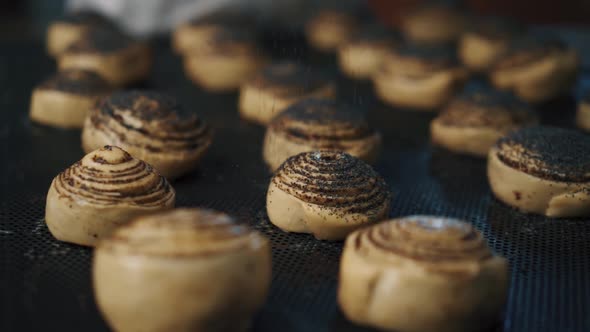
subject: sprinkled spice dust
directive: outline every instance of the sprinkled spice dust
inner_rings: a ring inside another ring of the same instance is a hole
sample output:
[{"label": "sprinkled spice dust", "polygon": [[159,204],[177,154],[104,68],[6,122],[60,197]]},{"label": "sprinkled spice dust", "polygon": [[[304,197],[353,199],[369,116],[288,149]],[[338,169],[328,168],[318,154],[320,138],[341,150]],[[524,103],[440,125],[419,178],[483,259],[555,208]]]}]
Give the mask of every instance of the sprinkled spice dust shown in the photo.
[{"label": "sprinkled spice dust", "polygon": [[498,158],[507,165],[529,174],[550,180],[569,182],[585,182],[590,181],[590,136],[577,131],[547,126],[533,126],[516,131],[499,140],[497,144],[498,152]]}]

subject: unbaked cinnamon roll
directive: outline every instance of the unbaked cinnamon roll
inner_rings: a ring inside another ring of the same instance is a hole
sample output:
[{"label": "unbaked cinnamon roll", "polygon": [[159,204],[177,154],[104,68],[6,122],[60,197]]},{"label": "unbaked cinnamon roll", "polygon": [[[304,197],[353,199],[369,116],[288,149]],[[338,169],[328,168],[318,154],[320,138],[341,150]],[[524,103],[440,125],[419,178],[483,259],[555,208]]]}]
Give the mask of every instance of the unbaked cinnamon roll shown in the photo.
[{"label": "unbaked cinnamon roll", "polygon": [[141,42],[136,41],[121,33],[110,29],[90,29],[84,33],[83,38],[75,42],[65,49],[58,59],[58,66],[60,70],[71,69],[85,69],[94,71],[102,76],[112,84],[118,86],[122,86],[145,79],[149,74],[152,65],[151,52],[149,46]]},{"label": "unbaked cinnamon roll", "polygon": [[175,52],[179,54],[184,54],[189,53],[193,50],[206,48],[215,39],[215,35],[225,30],[254,30],[254,23],[251,18],[237,13],[227,13],[215,13],[194,19],[180,25],[173,31],[172,38],[172,46]]},{"label": "unbaked cinnamon roll", "polygon": [[90,29],[95,28],[99,28],[116,29],[113,23],[101,15],[91,12],[74,12],[54,21],[49,26],[47,32],[47,51],[50,56],[57,57],[72,44],[84,38],[85,33]]},{"label": "unbaked cinnamon roll", "polygon": [[30,113],[30,117],[33,121],[52,126],[67,128],[82,128],[85,119],[89,111],[96,101],[110,93],[112,88],[103,78],[96,73],[84,70],[65,70],[56,74],[47,80],[38,85],[33,91],[31,98]]},{"label": "unbaked cinnamon roll", "polygon": [[475,89],[455,98],[447,105],[431,123],[430,128],[431,138],[433,143],[458,153],[462,153],[482,157],[486,157],[490,149],[498,139],[513,130],[533,125],[538,123],[538,117],[527,105],[510,94],[490,89]]},{"label": "unbaked cinnamon roll", "polygon": [[473,22],[473,27],[464,32],[461,37],[459,44],[459,55],[463,63],[471,70],[479,72],[485,71],[492,67],[497,60],[508,50],[512,41],[524,33],[523,28],[514,22],[503,19],[495,18],[484,18]]},{"label": "unbaked cinnamon roll", "polygon": [[395,45],[398,38],[397,34],[380,26],[368,26],[360,29],[356,32],[341,45],[338,50],[338,57],[340,69],[348,76],[355,79],[368,79],[372,77],[380,67],[384,57],[392,46]]},{"label": "unbaked cinnamon roll", "polygon": [[590,92],[583,97],[578,106],[576,117],[576,123],[578,127],[586,131],[590,131]]},{"label": "unbaked cinnamon roll", "polygon": [[125,226],[120,228],[111,236],[101,241],[95,252],[93,264],[94,288],[98,307],[111,327],[117,331],[206,331],[210,332],[247,331],[254,314],[263,305],[270,285],[271,275],[271,256],[269,241],[259,233],[239,224],[226,214],[204,209],[177,209],[167,212],[137,218]]},{"label": "unbaked cinnamon roll", "polygon": [[542,102],[559,96],[568,93],[574,84],[578,74],[580,60],[576,51],[559,40],[552,40],[528,38],[514,41],[510,49],[496,63],[491,69],[490,79],[497,88],[513,91],[519,97],[529,102]]},{"label": "unbaked cinnamon roll", "polygon": [[368,163],[374,163],[378,156],[381,144],[381,135],[368,125],[366,118],[360,110],[346,104],[332,100],[311,98],[299,102],[293,105],[273,119],[268,128],[264,140],[263,155],[266,162],[272,170],[276,169],[289,157],[304,152],[318,150],[330,150],[343,151]]},{"label": "unbaked cinnamon roll", "polygon": [[499,200],[524,212],[535,213],[557,218],[566,217],[579,217],[590,216],[590,136],[577,131],[553,127],[535,126],[513,132],[498,141],[496,145],[490,150],[488,158],[488,177],[492,191]]},{"label": "unbaked cinnamon roll", "polygon": [[207,150],[212,140],[212,130],[194,113],[185,111],[174,98],[168,95],[152,91],[131,90],[117,92],[97,103],[86,119],[82,135],[82,145],[86,153],[104,145],[115,145],[123,148],[133,155],[151,164],[163,175],[168,178],[176,178],[193,170]]},{"label": "unbaked cinnamon roll", "polygon": [[186,74],[194,83],[207,90],[217,92],[237,89],[247,80],[262,68],[266,62],[266,57],[257,45],[255,35],[246,30],[224,29],[215,32],[206,47],[189,49],[184,55],[184,69]]},{"label": "unbaked cinnamon roll", "polygon": [[270,222],[287,232],[310,233],[320,240],[342,240],[351,232],[359,228],[384,219],[388,216],[391,200],[391,194],[386,183],[368,164],[344,152],[330,151],[315,151],[302,153],[287,159],[277,171],[271,180],[267,195],[267,211]]},{"label": "unbaked cinnamon roll", "polygon": [[350,13],[333,9],[322,9],[308,21],[305,26],[305,34],[308,42],[316,49],[323,52],[329,52],[334,51],[345,42],[354,32],[357,28],[358,23],[355,17]]},{"label": "unbaked cinnamon roll", "polygon": [[469,20],[465,11],[459,7],[433,1],[433,3],[428,3],[412,10],[404,16],[401,27],[402,31],[407,39],[413,42],[420,43],[444,43],[456,41],[467,27]]},{"label": "unbaked cinnamon roll", "polygon": [[481,234],[469,224],[458,220],[431,216],[411,216],[385,222],[359,230],[349,235],[346,241],[341,259],[338,296],[338,302],[346,317],[356,323],[389,331],[410,332],[428,332],[432,331],[453,332],[482,331],[496,323],[506,300],[508,281],[508,264],[504,258],[493,255]]},{"label": "unbaked cinnamon roll", "polygon": [[375,90],[378,97],[383,101],[394,106],[405,107],[420,110],[433,110],[445,104],[462,85],[468,76],[467,70],[461,66],[457,59],[453,48],[446,46],[422,46],[411,44],[407,44],[392,50],[385,56],[382,67],[374,76]]},{"label": "unbaked cinnamon roll", "polygon": [[90,153],[54,178],[47,195],[45,219],[50,232],[57,240],[89,246],[94,246],[98,240],[108,235],[117,227],[127,222],[130,218],[173,208],[175,201],[175,191],[165,179],[147,163],[132,156],[122,149],[112,146],[106,146]]},{"label": "unbaked cinnamon roll", "polygon": [[311,97],[335,97],[335,84],[320,72],[314,71],[310,68],[291,62],[280,62],[263,68],[260,72],[243,84],[240,91],[239,108],[241,116],[250,121],[262,124],[268,124],[272,118],[293,104],[300,100]]}]

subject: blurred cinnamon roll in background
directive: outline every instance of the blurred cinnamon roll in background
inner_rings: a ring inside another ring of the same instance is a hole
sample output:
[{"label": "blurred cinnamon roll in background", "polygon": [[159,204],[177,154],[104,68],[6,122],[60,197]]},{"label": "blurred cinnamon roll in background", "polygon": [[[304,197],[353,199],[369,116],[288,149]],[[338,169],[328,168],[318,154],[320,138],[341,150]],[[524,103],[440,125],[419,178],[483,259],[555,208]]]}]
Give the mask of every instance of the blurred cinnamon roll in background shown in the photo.
[{"label": "blurred cinnamon roll in background", "polygon": [[87,30],[80,39],[73,43],[62,52],[57,59],[59,70],[72,69],[83,69],[95,71],[115,86],[122,86],[137,82],[141,80],[146,79],[150,72],[152,63],[152,57],[150,48],[147,44],[135,40],[117,31],[110,29],[97,28]]},{"label": "blurred cinnamon roll in background", "polygon": [[576,51],[557,39],[527,37],[513,41],[509,49],[496,63],[490,70],[490,79],[497,88],[512,91],[520,98],[529,102],[542,102],[569,93],[576,81],[580,64],[580,60]]},{"label": "blurred cinnamon roll in background", "polygon": [[391,194],[386,182],[368,164],[344,152],[330,151],[314,151],[299,154],[286,160],[272,178],[268,189],[266,206],[269,219],[276,226],[287,232],[310,233],[320,240],[342,240],[351,232],[359,228],[384,219],[388,216],[391,202]]},{"label": "blurred cinnamon roll in background", "polygon": [[153,165],[160,173],[168,178],[176,178],[193,170],[207,150],[212,140],[212,130],[195,113],[184,110],[180,104],[172,96],[152,91],[131,90],[117,92],[97,103],[86,119],[82,135],[82,146],[86,152],[91,151],[102,145],[114,145],[119,146],[133,155]]},{"label": "blurred cinnamon roll in background", "polygon": [[425,43],[423,44],[455,42],[458,39],[468,25],[469,19],[466,11],[458,6],[440,1],[425,1],[425,3],[406,12],[401,21],[401,29],[407,39],[415,43]]},{"label": "blurred cinnamon roll in background", "polygon": [[145,162],[114,146],[106,146],[90,153],[54,178],[47,195],[45,221],[52,235],[58,240],[82,245],[93,246],[102,238],[109,234],[117,227],[127,222],[130,218],[173,208],[175,201],[175,192],[166,179]]},{"label": "blurred cinnamon roll in background", "polygon": [[586,131],[590,131],[590,90],[583,95],[581,100],[578,105],[576,117],[576,123],[578,127]]},{"label": "blurred cinnamon roll in background", "polygon": [[239,332],[248,330],[255,312],[262,307],[267,295],[271,279],[271,253],[269,241],[261,234],[237,223],[232,217],[219,212],[203,209],[177,209],[171,211],[137,218],[100,243],[95,252],[93,264],[94,288],[98,307],[111,327],[118,331],[234,331]]},{"label": "blurred cinnamon roll in background", "polygon": [[500,138],[509,132],[516,129],[537,124],[539,119],[535,112],[522,102],[510,94],[489,88],[482,88],[468,91],[452,100],[431,123],[430,128],[431,138],[433,143],[455,152],[473,155],[480,157],[486,157],[490,149],[496,142]]},{"label": "blurred cinnamon roll in background", "polygon": [[326,75],[311,68],[292,62],[281,62],[265,67],[257,74],[243,84],[240,91],[239,108],[241,116],[250,121],[262,124],[268,124],[272,118],[283,111],[291,105],[302,99],[312,97],[324,97],[328,98],[335,97],[336,91],[335,84]]},{"label": "blurred cinnamon roll in background", "polygon": [[482,72],[487,70],[492,67],[495,63],[509,48],[513,41],[525,34],[524,27],[510,20],[493,17],[488,18],[479,18],[473,22],[470,27],[462,35],[459,42],[459,55],[463,64],[473,71]]},{"label": "blurred cinnamon roll in background", "polygon": [[341,45],[338,50],[338,60],[340,68],[347,76],[356,79],[368,79],[372,77],[381,65],[385,55],[390,48],[399,42],[399,36],[394,31],[378,25],[371,25],[359,28],[356,32]]},{"label": "blurred cinnamon roll in background", "polygon": [[481,234],[469,224],[458,220],[431,216],[411,216],[385,222],[361,229],[349,235],[346,241],[341,259],[338,294],[338,302],[346,317],[356,323],[389,331],[414,332],[440,331],[447,332],[481,331],[491,327],[498,321],[507,296],[508,280],[508,264],[504,258],[493,255]]},{"label": "blurred cinnamon roll in background", "polygon": [[368,163],[374,163],[377,159],[381,145],[381,135],[370,127],[362,111],[349,105],[334,100],[310,98],[301,101],[293,105],[273,119],[266,131],[263,150],[263,155],[266,162],[272,170],[276,169],[289,157],[304,152],[316,150],[330,150],[343,151]]},{"label": "blurred cinnamon roll in background", "polygon": [[67,49],[71,45],[83,39],[88,30],[99,28],[116,30],[116,25],[105,17],[93,12],[82,12],[74,12],[67,14],[60,18],[52,22],[49,26],[47,31],[46,42],[47,51],[50,56],[57,57]]},{"label": "blurred cinnamon roll in background", "polygon": [[229,91],[237,89],[265,65],[268,57],[259,49],[255,34],[248,30],[228,29],[222,29],[214,32],[206,46],[198,48],[192,48],[184,53],[184,69],[187,77],[203,89],[214,92]]},{"label": "blurred cinnamon roll in background", "polygon": [[419,110],[433,110],[444,105],[463,84],[468,77],[468,72],[459,62],[456,56],[454,47],[450,45],[427,45],[405,44],[390,50],[384,58],[382,67],[374,76],[375,93],[383,101],[394,106],[403,107]]},{"label": "blurred cinnamon roll in background", "polygon": [[357,28],[359,23],[352,13],[344,10],[340,10],[333,8],[324,8],[315,13],[305,24],[305,33],[308,43],[314,48],[323,52],[331,52],[337,50],[339,46],[345,43]]},{"label": "blurred cinnamon roll in background", "polygon": [[33,121],[52,126],[67,128],[82,128],[86,117],[88,113],[98,99],[109,94],[113,89],[108,82],[96,73],[90,71],[73,69],[59,72],[40,84],[36,86],[32,93],[30,108],[30,117]]}]

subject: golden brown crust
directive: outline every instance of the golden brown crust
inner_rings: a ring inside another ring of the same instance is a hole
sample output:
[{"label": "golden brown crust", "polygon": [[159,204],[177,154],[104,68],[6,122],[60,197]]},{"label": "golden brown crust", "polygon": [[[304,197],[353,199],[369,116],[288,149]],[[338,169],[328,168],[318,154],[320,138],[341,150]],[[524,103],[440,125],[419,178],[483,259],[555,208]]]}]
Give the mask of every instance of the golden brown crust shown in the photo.
[{"label": "golden brown crust", "polygon": [[450,45],[436,45],[430,46],[414,44],[405,44],[390,50],[384,60],[384,64],[383,69],[387,72],[403,75],[410,77],[418,77],[426,75],[430,75],[435,72],[460,66],[454,50]]}]

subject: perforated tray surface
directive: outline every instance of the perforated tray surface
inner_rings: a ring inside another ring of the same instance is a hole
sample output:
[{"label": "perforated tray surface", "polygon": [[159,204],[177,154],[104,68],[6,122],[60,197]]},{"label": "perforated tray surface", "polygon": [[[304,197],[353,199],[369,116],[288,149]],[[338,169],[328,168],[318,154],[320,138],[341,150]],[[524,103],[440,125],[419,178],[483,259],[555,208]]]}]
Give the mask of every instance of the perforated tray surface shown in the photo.
[{"label": "perforated tray surface", "polygon": [[[538,331],[590,331],[590,220],[554,220],[518,213],[496,201],[490,193],[486,178],[484,161],[455,155],[430,147],[428,135],[428,124],[433,115],[392,109],[376,102],[367,83],[353,83],[340,78],[341,97],[366,109],[372,124],[384,134],[384,150],[376,168],[385,178],[394,194],[391,216],[395,217],[418,213],[451,216],[467,220],[483,231],[494,251],[509,258],[511,269],[511,286],[504,320],[498,322],[497,331],[525,332]],[[48,232],[43,219],[46,192],[53,177],[83,156],[78,131],[60,130],[33,124],[27,118],[30,92],[35,84],[53,72],[54,64],[45,55],[41,44],[4,44],[0,53],[0,136],[1,148],[0,263],[1,331],[104,331],[108,329],[95,307],[90,277],[91,249],[55,241]],[[175,182],[179,206],[197,206],[218,209],[232,214],[268,235],[273,246],[273,277],[270,295],[265,306],[255,320],[253,331],[369,331],[348,323],[339,311],[336,302],[337,275],[342,243],[317,241],[308,235],[286,234],[269,224],[264,208],[266,191],[270,176],[261,159],[262,128],[241,121],[237,115],[237,94],[207,94],[191,84],[184,77],[179,59],[172,55],[166,43],[157,43],[154,73],[146,86],[174,93],[186,106],[204,117],[216,130],[215,141],[198,171]],[[289,57],[310,62],[329,71],[337,72],[332,58],[308,53],[299,39],[279,33],[266,42],[275,57]],[[540,108],[544,123],[571,126],[575,102],[571,97]]]}]

